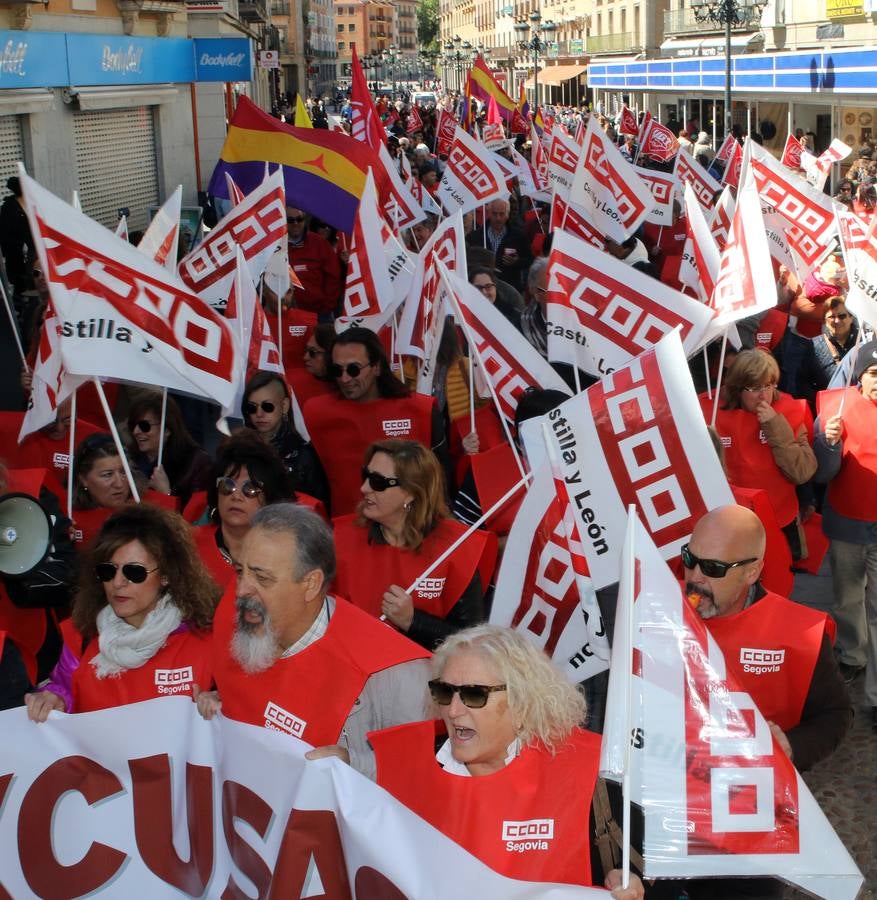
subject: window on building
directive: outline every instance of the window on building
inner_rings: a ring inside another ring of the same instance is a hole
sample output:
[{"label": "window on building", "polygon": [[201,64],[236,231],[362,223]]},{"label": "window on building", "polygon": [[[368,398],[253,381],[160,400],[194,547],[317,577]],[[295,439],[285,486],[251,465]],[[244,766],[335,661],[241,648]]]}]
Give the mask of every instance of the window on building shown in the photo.
[{"label": "window on building", "polygon": [[627,9],[623,8],[620,12],[621,26],[621,32],[626,34],[627,30]]},{"label": "window on building", "polygon": [[343,41],[338,41],[337,44],[337,49],[340,50],[344,50],[345,48],[345,42]]},{"label": "window on building", "polygon": [[347,27],[348,32],[353,32],[355,29],[355,24],[353,23],[349,23]]},{"label": "window on building", "polygon": [[342,24],[338,24],[337,29],[338,33],[340,33],[344,31],[344,25]]},{"label": "window on building", "polygon": [[641,43],[640,38],[640,6],[636,5],[634,8],[634,31],[632,39],[635,46],[640,46]]},{"label": "window on building", "polygon": [[608,11],[607,18],[608,19],[607,24],[608,34],[611,35],[614,33],[614,11]]},{"label": "window on building", "polygon": [[602,34],[602,17],[599,13],[596,18],[596,32],[598,36]]}]

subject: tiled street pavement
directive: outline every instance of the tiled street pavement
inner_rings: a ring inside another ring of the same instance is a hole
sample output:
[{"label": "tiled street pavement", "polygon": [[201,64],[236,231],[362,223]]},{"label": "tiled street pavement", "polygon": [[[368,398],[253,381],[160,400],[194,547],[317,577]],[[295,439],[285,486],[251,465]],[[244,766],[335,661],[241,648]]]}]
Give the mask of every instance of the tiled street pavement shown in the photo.
[{"label": "tiled street pavement", "polygon": [[[861,900],[877,898],[877,734],[871,730],[870,708],[864,706],[863,680],[861,676],[853,685],[851,693],[856,713],[852,729],[839,749],[829,758],[804,775],[804,779],[865,877],[865,882],[859,896]],[[827,558],[818,576],[797,575],[792,599],[826,610],[833,592]],[[789,888],[786,894],[788,900],[808,896]]]}]

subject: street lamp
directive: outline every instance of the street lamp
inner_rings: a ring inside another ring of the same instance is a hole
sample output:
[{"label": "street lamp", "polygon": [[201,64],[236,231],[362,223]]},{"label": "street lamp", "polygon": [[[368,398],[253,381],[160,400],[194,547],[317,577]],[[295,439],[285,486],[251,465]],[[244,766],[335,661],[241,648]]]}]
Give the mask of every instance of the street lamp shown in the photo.
[{"label": "street lamp", "polygon": [[725,137],[732,133],[731,94],[732,83],[731,66],[731,32],[733,26],[757,23],[767,0],[703,0],[692,0],[692,8],[697,23],[708,23],[725,26],[725,88],[724,93],[725,113]]},{"label": "street lamp", "polygon": [[393,98],[396,94],[396,70],[395,66],[397,61],[396,48],[392,43],[382,54],[382,57],[385,62],[389,64],[390,72],[390,78],[392,85]]},{"label": "street lamp", "polygon": [[[544,55],[550,43],[551,36],[556,32],[557,26],[552,20],[541,22],[541,15],[538,10],[534,10],[529,16],[529,23],[525,20],[517,21],[513,27],[518,37],[518,47],[525,52],[529,51],[533,52],[534,72],[534,91],[535,107],[539,108],[538,62],[540,53]],[[545,35],[544,39],[539,35]]]},{"label": "street lamp", "polygon": [[447,41],[444,47],[448,53],[447,62],[449,66],[454,66],[456,70],[456,90],[462,91],[462,76],[463,62],[470,62],[469,54],[473,48],[469,41],[464,41],[458,34],[451,40]]}]

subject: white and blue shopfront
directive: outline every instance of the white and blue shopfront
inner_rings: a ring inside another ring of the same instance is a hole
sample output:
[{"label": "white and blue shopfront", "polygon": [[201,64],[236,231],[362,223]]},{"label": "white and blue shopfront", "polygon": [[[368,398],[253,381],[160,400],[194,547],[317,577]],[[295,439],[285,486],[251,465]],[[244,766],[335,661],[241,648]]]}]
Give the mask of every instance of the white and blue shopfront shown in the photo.
[{"label": "white and blue shopfront", "polygon": [[[766,147],[781,152],[790,128],[813,132],[817,137],[817,147],[822,150],[835,135],[857,149],[863,141],[877,135],[877,47],[852,49],[744,53],[732,57],[732,116],[743,132],[758,130],[764,134]],[[671,117],[714,135],[721,144],[724,116],[725,60],[722,48],[718,55],[612,63],[590,62],[587,82],[597,98],[609,103],[608,109],[623,95],[630,97],[631,104],[650,109],[666,122]]]},{"label": "white and blue shopfront", "polygon": [[254,57],[251,39],[234,37],[194,38],[18,31],[0,31],[0,185],[14,172],[17,160],[23,160],[29,172],[48,188],[68,199],[76,189],[85,212],[112,227],[120,209],[128,209],[130,228],[144,228],[150,207],[160,203],[179,184],[183,185],[185,205],[195,205],[199,189],[209,180],[225,131],[227,86],[249,84],[253,77]]}]

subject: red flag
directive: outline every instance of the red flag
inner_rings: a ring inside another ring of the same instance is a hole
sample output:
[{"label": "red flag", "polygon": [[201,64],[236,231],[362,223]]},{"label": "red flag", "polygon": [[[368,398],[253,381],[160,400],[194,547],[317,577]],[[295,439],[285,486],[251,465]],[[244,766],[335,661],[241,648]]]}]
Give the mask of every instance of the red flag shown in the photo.
[{"label": "red flag", "polygon": [[637,135],[639,130],[635,115],[631,109],[625,105],[622,110],[621,118],[619,126],[620,134]]},{"label": "red flag", "polygon": [[736,141],[732,149],[732,154],[725,167],[722,178],[722,183],[730,186],[736,189],[738,187],[743,159],[743,153],[739,144]]},{"label": "red flag", "polygon": [[457,126],[453,115],[449,112],[445,110],[440,110],[438,115],[436,153],[439,156],[447,157],[450,151],[455,135]]},{"label": "red flag", "polygon": [[680,145],[670,129],[651,118],[648,123],[644,125],[642,139],[639,146],[639,154],[662,161],[668,161],[676,155]]},{"label": "red flag", "polygon": [[638,147],[641,147],[643,138],[647,129],[649,126],[653,118],[650,111],[646,110],[640,123],[636,135],[636,142]]},{"label": "red flag", "polygon": [[790,134],[787,139],[781,159],[781,163],[787,167],[797,171],[801,166],[801,156],[804,148],[796,137]]},{"label": "red flag", "polygon": [[730,159],[734,152],[734,145],[739,146],[739,143],[733,135],[734,134],[728,134],[719,149],[716,155],[716,159],[720,160],[726,163]]},{"label": "red flag", "polygon": [[411,134],[423,130],[423,123],[416,104],[412,104],[410,110],[406,126],[406,133]]},{"label": "red flag", "polygon": [[385,133],[367,85],[364,73],[356,51],[355,45],[352,49],[351,72],[352,78],[350,99],[352,111],[351,118],[351,137],[364,142],[375,149],[385,142]]},{"label": "red flag", "polygon": [[581,147],[584,142],[586,128],[584,120],[579,121],[573,140]]},{"label": "red flag", "polygon": [[523,86],[521,83],[519,99],[514,111],[510,128],[510,134],[527,134],[529,130],[529,108]]}]

